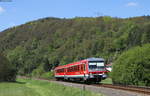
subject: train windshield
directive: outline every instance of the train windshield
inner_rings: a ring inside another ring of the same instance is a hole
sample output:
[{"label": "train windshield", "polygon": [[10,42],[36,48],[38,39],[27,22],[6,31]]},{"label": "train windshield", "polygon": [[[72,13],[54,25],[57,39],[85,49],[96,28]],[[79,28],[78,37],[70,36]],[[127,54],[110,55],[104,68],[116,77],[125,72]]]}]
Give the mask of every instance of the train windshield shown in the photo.
[{"label": "train windshield", "polygon": [[89,64],[89,71],[105,71],[104,61],[90,61]]}]

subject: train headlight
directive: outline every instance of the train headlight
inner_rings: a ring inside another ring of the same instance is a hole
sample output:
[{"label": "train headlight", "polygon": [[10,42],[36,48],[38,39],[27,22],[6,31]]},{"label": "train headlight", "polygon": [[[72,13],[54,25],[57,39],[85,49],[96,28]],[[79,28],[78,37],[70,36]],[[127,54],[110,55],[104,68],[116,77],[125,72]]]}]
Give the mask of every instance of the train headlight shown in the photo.
[{"label": "train headlight", "polygon": [[89,74],[91,79],[92,78],[94,77],[92,73]]},{"label": "train headlight", "polygon": [[108,76],[105,74],[103,74],[102,77],[105,78]]}]

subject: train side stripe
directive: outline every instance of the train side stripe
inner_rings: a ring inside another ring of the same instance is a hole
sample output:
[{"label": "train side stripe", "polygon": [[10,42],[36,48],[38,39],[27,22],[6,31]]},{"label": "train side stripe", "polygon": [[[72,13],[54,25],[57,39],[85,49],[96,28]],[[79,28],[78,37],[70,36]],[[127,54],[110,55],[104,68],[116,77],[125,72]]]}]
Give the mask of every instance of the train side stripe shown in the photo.
[{"label": "train side stripe", "polygon": [[[55,75],[55,77],[84,77],[84,75]],[[88,77],[90,75],[86,74],[85,77]]]}]

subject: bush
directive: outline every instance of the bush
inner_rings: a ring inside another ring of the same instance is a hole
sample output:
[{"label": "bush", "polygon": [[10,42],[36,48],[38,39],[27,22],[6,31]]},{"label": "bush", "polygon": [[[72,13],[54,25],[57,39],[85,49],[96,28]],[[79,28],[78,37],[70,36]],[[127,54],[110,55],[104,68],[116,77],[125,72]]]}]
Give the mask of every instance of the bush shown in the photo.
[{"label": "bush", "polygon": [[51,72],[47,72],[42,74],[41,77],[42,78],[49,79],[53,79],[54,77],[54,72],[52,70]]},{"label": "bush", "polygon": [[43,68],[41,66],[37,68],[38,69],[33,70],[32,75],[32,77],[43,78],[47,79],[51,79],[55,76],[54,75],[53,71],[49,72],[45,72]]},{"label": "bush", "polygon": [[42,67],[38,67],[38,68],[33,70],[32,73],[32,77],[41,77],[41,75],[45,72],[43,68]]},{"label": "bush", "polygon": [[16,77],[16,74],[17,72],[7,59],[7,58],[3,56],[0,54],[0,81],[15,81]]},{"label": "bush", "polygon": [[129,50],[129,51],[124,52],[116,61],[113,66],[112,75],[111,73],[113,83],[117,84],[121,84],[128,85],[126,84],[135,85],[141,85],[150,86],[150,44],[146,44],[141,47],[139,46]]}]

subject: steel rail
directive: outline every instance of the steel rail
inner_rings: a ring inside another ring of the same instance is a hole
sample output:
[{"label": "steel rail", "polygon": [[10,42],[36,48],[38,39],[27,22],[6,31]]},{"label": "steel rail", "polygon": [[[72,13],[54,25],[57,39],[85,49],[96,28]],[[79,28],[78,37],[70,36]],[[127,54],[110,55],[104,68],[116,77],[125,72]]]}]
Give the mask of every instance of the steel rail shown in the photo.
[{"label": "steel rail", "polygon": [[92,84],[93,86],[102,87],[110,88],[123,90],[128,91],[139,93],[150,95],[150,87],[145,87],[131,86],[126,86],[120,85],[106,84]]}]

